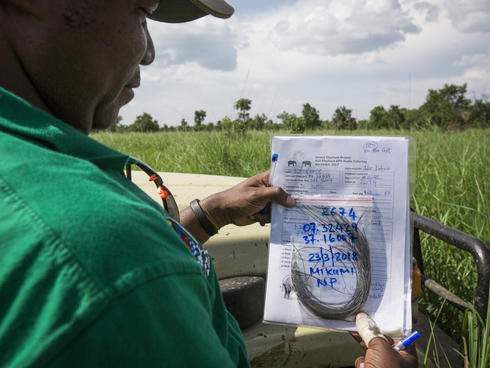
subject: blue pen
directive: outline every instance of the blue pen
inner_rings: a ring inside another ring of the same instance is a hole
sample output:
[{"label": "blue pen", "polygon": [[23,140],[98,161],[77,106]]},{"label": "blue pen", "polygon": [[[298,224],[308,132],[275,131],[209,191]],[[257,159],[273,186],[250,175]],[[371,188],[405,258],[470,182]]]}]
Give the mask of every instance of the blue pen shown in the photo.
[{"label": "blue pen", "polygon": [[[274,153],[271,160],[272,164],[271,171],[269,177],[269,182],[268,186],[271,186],[271,182],[275,172],[276,164],[277,166],[278,154],[276,153]],[[271,206],[270,202],[266,204],[266,205],[260,212],[261,214],[265,214],[269,212],[270,210],[270,206]],[[261,226],[265,226],[265,223],[261,222],[260,223]]]},{"label": "blue pen", "polygon": [[274,177],[275,170],[277,165],[278,158],[278,154],[276,153],[275,152],[272,156],[271,162],[272,162],[271,172],[269,176],[269,186],[271,186],[271,182],[273,177]]},{"label": "blue pen", "polygon": [[405,349],[421,336],[419,332],[418,331],[414,331],[414,332],[398,343],[392,348],[397,351],[403,350]]}]

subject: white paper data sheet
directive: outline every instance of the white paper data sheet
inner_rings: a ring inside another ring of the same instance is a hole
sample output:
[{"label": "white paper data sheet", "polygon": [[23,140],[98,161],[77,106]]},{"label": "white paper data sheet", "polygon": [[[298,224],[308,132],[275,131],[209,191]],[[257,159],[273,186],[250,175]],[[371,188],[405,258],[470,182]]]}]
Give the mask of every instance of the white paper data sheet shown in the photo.
[{"label": "white paper data sheet", "polygon": [[353,320],[356,311],[366,311],[386,333],[397,338],[411,330],[411,269],[409,239],[408,139],[401,137],[276,136],[272,138],[272,153],[276,154],[271,173],[271,184],[283,188],[297,199],[297,207],[290,209],[273,204],[264,321],[356,330]]}]

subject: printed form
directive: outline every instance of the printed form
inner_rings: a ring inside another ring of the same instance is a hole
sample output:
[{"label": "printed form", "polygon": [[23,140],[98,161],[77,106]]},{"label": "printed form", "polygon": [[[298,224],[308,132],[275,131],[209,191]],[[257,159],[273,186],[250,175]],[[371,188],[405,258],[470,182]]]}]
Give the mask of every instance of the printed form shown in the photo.
[{"label": "printed form", "polygon": [[408,139],[400,137],[276,136],[272,140],[272,153],[276,155],[271,171],[271,185],[282,187],[297,199],[297,206],[292,209],[273,204],[264,321],[317,326],[355,331],[354,315],[358,310],[369,314],[386,334],[397,337],[411,331],[411,277],[409,217]]}]

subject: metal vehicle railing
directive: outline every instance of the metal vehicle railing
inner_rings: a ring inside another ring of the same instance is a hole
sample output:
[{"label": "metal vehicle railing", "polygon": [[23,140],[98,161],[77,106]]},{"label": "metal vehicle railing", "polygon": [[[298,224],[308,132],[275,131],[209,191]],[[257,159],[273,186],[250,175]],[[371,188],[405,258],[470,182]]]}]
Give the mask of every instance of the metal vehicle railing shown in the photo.
[{"label": "metal vehicle railing", "polygon": [[435,221],[420,215],[412,211],[411,216],[414,228],[413,239],[413,255],[422,274],[422,281],[425,287],[432,292],[444,298],[459,309],[464,310],[468,307],[468,303],[457,296],[435,281],[424,276],[424,265],[421,248],[419,231],[422,231],[458,248],[470,253],[476,265],[477,272],[478,276],[474,299],[473,303],[477,312],[485,319],[488,305],[490,270],[490,249],[483,241],[475,237],[441,224]]}]

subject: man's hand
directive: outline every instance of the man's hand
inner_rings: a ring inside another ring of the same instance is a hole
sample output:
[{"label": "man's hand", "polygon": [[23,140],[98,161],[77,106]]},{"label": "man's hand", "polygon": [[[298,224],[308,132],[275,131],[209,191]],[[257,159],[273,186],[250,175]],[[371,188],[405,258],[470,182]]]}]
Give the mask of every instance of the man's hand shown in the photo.
[{"label": "man's hand", "polygon": [[[256,175],[227,190],[212,195],[200,201],[202,209],[205,209],[219,229],[228,224],[234,224],[240,226],[248,225],[257,222],[270,222],[270,210],[266,213],[260,213],[269,202],[275,202],[287,207],[291,207],[295,206],[295,200],[280,187],[269,187],[269,171]],[[190,208],[186,208],[181,213],[180,219],[183,226],[187,228],[200,242],[204,243],[209,237],[209,236],[200,225]]]},{"label": "man's hand", "polygon": [[393,349],[393,340],[380,334],[374,321],[365,313],[359,313],[356,318],[356,326],[359,332],[358,334],[352,333],[353,337],[365,348],[367,347],[365,357],[358,357],[355,363],[355,368],[412,368],[417,367],[417,362],[415,350],[413,345],[404,350],[398,352]]},{"label": "man's hand", "polygon": [[264,214],[259,212],[270,202],[276,202],[287,207],[293,207],[295,203],[294,199],[281,188],[269,186],[269,171],[256,175],[225,191],[214,194],[201,201],[214,219],[219,227],[229,224],[234,224],[240,226],[248,225],[257,222],[270,222],[270,211]]}]

